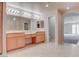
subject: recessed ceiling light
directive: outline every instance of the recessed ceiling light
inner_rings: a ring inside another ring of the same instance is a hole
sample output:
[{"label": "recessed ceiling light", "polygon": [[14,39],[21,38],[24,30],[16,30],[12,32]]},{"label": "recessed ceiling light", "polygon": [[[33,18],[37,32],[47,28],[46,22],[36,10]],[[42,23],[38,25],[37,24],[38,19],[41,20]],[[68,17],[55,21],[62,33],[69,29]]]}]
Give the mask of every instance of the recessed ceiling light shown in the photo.
[{"label": "recessed ceiling light", "polygon": [[50,5],[46,4],[45,7],[48,7]]},{"label": "recessed ceiling light", "polygon": [[69,7],[65,8],[68,10],[71,8]]}]

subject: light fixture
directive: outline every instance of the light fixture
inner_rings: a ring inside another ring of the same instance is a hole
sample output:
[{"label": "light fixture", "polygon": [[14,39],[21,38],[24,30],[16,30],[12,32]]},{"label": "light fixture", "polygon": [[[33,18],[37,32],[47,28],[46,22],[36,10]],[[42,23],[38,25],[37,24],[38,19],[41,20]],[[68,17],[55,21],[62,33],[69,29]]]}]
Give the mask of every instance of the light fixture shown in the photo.
[{"label": "light fixture", "polygon": [[17,14],[17,10],[16,11],[15,9],[14,14]]},{"label": "light fixture", "polygon": [[21,12],[17,10],[18,15],[19,13]]},{"label": "light fixture", "polygon": [[17,10],[15,10],[15,14],[19,14],[20,12]]},{"label": "light fixture", "polygon": [[69,8],[71,7],[66,7],[67,10],[71,9]]},{"label": "light fixture", "polygon": [[8,12],[11,12],[11,9],[8,9]]},{"label": "light fixture", "polygon": [[45,7],[48,7],[50,5],[46,4]]},{"label": "light fixture", "polygon": [[11,13],[13,13],[14,15],[15,12],[14,8],[13,10],[12,8]]},{"label": "light fixture", "polygon": [[34,19],[39,19],[40,17],[40,15],[38,15],[34,14]]}]

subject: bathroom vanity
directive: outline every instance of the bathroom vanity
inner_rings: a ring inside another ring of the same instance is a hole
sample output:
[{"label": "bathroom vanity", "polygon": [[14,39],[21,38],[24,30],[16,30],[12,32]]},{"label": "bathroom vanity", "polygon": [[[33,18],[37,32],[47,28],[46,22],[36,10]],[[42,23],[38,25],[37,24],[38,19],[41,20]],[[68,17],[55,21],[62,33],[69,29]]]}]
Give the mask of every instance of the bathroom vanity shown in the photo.
[{"label": "bathroom vanity", "polygon": [[25,37],[24,33],[8,33],[6,37],[7,44],[6,42],[7,46],[7,51],[14,50],[12,49],[17,49],[25,46]]},{"label": "bathroom vanity", "polygon": [[[44,19],[43,21],[40,15],[41,14],[37,14],[33,12],[29,12],[21,9],[16,8],[12,6],[7,6],[6,10],[7,12],[6,11],[7,15],[6,21],[7,19],[6,24],[6,39],[7,51],[11,51],[17,49],[22,48],[30,44],[35,44],[40,43],[45,41],[45,37],[44,24]],[[15,12],[12,12],[13,11]]]},{"label": "bathroom vanity", "polygon": [[24,32],[20,32],[16,33],[7,33],[6,36],[7,34],[6,39],[7,43],[6,41],[7,49],[7,51],[11,51],[14,50],[25,47],[26,46],[29,44],[34,44],[41,43],[45,41],[45,32],[37,32],[33,34],[29,33],[31,34],[24,34]]},{"label": "bathroom vanity", "polygon": [[40,43],[45,41],[45,32],[37,32],[36,35],[32,36],[32,43]]}]

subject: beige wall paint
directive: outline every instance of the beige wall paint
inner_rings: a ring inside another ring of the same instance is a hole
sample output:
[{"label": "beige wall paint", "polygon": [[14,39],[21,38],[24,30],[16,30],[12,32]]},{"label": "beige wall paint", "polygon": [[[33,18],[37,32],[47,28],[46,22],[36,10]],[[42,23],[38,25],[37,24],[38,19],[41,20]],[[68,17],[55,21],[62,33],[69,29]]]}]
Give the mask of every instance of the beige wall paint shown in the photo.
[{"label": "beige wall paint", "polygon": [[64,22],[63,15],[58,9],[57,14],[57,18],[56,16],[57,19],[56,20],[57,24],[56,22],[57,26],[56,27],[57,29],[56,32],[57,30],[56,35],[57,38],[55,39],[57,40],[58,44],[62,44],[63,46],[64,42]]}]

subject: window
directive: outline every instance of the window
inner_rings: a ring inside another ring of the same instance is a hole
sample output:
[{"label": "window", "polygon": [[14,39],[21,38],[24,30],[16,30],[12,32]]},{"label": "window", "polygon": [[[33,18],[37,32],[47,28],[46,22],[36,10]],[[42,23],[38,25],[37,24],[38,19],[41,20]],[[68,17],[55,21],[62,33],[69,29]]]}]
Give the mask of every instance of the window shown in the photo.
[{"label": "window", "polygon": [[77,24],[77,34],[79,34],[79,24]]},{"label": "window", "polygon": [[76,34],[76,24],[73,24],[72,27],[72,34]]},{"label": "window", "polygon": [[72,34],[79,34],[79,24],[73,24],[72,27]]}]

